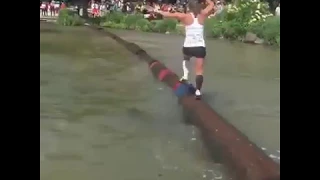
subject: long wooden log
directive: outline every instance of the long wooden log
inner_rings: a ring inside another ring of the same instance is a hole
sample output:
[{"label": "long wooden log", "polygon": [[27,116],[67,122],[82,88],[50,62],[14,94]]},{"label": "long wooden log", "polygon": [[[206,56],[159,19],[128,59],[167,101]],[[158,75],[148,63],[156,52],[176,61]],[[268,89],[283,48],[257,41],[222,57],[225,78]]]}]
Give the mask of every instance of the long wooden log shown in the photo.
[{"label": "long wooden log", "polygon": [[[179,99],[183,107],[193,115],[192,122],[194,125],[198,127],[202,135],[204,142],[207,146],[209,151],[210,152],[221,159],[223,164],[227,166],[234,179],[241,180],[280,180],[280,165],[267,156],[263,151],[252,142],[242,133],[233,126],[218,115],[208,104],[203,101],[196,100],[193,96],[188,95],[188,85],[179,82],[178,76],[165,66],[165,65],[149,56],[146,52],[137,45],[126,41],[109,31],[103,30],[102,32],[114,39],[118,42],[126,47],[130,51],[136,55],[142,60],[148,63],[148,65],[152,73],[156,78],[165,83],[170,87]],[[102,27],[91,26],[91,28],[102,30]]]}]

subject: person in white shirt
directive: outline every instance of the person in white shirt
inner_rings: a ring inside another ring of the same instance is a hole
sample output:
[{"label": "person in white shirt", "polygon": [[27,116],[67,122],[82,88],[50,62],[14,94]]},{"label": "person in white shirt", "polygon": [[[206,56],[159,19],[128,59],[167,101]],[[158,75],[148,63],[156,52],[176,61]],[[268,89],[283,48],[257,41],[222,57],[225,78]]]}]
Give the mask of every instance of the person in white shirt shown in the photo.
[{"label": "person in white shirt", "polygon": [[46,3],[44,2],[43,1],[40,7],[42,16],[46,16]]},{"label": "person in white shirt", "polygon": [[205,0],[208,5],[204,10],[198,0],[189,0],[187,5],[189,10],[187,13],[181,13],[175,12],[173,13],[160,11],[159,9],[155,9],[155,13],[160,13],[163,17],[174,18],[180,21],[185,27],[185,38],[182,50],[184,59],[182,64],[183,68],[183,75],[180,81],[188,81],[188,77],[189,71],[186,65],[187,61],[188,63],[192,57],[196,57],[195,69],[196,79],[195,77],[196,87],[195,95],[196,99],[201,99],[201,93],[200,91],[202,87],[203,81],[203,67],[204,61],[206,54],[206,47],[204,37],[204,22],[206,18],[210,15],[214,7],[214,3],[210,0]]},{"label": "person in white shirt", "polygon": [[105,4],[100,4],[99,10],[100,14],[100,16],[103,16],[104,12],[105,12],[106,8]]}]

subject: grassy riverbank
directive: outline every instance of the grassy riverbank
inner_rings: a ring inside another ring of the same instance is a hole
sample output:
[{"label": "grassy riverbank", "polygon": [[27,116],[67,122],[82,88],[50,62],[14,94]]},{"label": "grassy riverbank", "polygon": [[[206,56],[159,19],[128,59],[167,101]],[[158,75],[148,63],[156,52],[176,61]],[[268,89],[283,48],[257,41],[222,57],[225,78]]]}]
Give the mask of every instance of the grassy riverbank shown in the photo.
[{"label": "grassy riverbank", "polygon": [[[213,38],[222,38],[232,40],[237,40],[249,43],[260,44],[264,44],[280,46],[280,17],[273,16],[268,10],[267,4],[258,2],[245,2],[237,6],[229,5],[224,11],[217,16],[206,21],[205,27],[206,35]],[[102,17],[93,19],[94,23],[107,28],[135,30],[147,32],[183,34],[183,29],[176,20],[168,19],[149,21],[143,18],[143,15],[139,14],[130,15],[118,12],[108,14]],[[72,26],[76,25],[80,25],[84,23],[78,15],[62,11],[59,16],[58,22],[59,24]]]}]

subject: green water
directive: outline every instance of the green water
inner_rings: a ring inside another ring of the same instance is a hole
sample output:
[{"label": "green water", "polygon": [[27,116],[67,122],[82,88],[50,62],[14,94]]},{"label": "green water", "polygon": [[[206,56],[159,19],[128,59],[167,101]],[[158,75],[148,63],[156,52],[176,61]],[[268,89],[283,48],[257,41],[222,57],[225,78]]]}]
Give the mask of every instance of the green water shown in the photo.
[{"label": "green water", "polygon": [[[207,55],[205,62],[203,92],[207,101],[223,118],[227,120],[243,132],[254,142],[265,150],[275,161],[280,162],[280,50],[268,47],[250,45],[242,43],[223,40],[206,39]],[[144,49],[152,56],[165,63],[168,67],[179,75],[182,75],[182,56],[181,51],[184,37],[180,36],[116,30],[110,30],[128,41],[135,42]],[[193,62],[190,63],[190,80],[194,82],[194,72],[191,66]]]},{"label": "green water", "polygon": [[193,127],[183,124],[181,110],[171,92],[166,89],[164,85],[152,79],[145,63],[141,62],[112,40],[84,27],[76,28],[58,27],[52,24],[40,23],[40,180],[140,180],[163,179],[171,180],[182,179],[188,180],[220,178],[226,176],[221,173],[222,167],[207,160],[205,150],[199,140],[195,140],[197,132]]},{"label": "green water", "polygon": [[[59,27],[53,24],[40,23],[40,179],[45,180],[139,180],[162,179],[170,180],[183,179],[188,180],[209,179],[228,179],[221,166],[210,161],[206,155],[206,152],[197,136],[197,129],[182,123],[182,111],[171,91],[151,77],[146,64],[140,61],[129,52],[109,38],[84,27]],[[207,55],[205,69],[205,82],[203,91],[206,95],[206,101],[220,114],[266,151],[275,161],[280,162],[280,50],[219,40],[207,40]],[[182,37],[129,31],[111,30],[125,39],[138,44],[154,57],[165,63],[173,71],[181,75],[181,51]]]}]

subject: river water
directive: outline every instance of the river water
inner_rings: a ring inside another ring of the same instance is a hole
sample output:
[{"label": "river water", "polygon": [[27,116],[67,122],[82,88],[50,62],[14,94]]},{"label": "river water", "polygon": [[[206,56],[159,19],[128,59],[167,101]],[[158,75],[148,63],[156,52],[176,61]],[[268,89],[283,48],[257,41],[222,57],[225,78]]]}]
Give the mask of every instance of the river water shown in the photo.
[{"label": "river water", "polygon": [[[197,138],[197,129],[182,123],[182,111],[171,91],[163,85],[152,78],[146,64],[140,61],[122,47],[112,40],[84,27],[76,28],[58,27],[52,24],[40,23],[40,179],[45,180],[105,180],[109,179],[130,180],[139,180],[162,179],[170,180],[183,179],[187,180],[208,179],[228,179],[221,166],[209,160],[201,143]],[[280,161],[280,74],[279,51],[256,46],[213,40],[209,40],[204,92],[206,99],[217,112],[240,129],[261,147],[267,148],[266,153],[271,154],[275,161]],[[180,73],[181,56],[180,51],[181,37],[176,36],[123,31],[114,31],[128,40],[135,42],[176,72]]]}]

